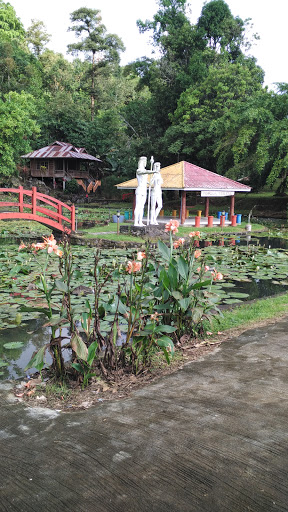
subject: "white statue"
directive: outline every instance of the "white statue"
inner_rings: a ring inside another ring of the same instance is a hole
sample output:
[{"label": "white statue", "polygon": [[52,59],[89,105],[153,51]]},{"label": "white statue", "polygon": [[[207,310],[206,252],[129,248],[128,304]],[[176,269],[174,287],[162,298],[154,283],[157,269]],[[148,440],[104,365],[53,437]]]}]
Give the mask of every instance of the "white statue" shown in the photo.
[{"label": "white statue", "polygon": [[160,173],[160,162],[155,162],[153,169],[154,173],[150,182],[151,186],[151,215],[150,224],[154,225],[158,225],[157,218],[163,205],[162,196],[162,188],[163,181],[162,177]]},{"label": "white statue", "polygon": [[143,156],[139,158],[138,164],[138,168],[136,172],[137,182],[138,180],[138,185],[135,192],[136,198],[136,204],[134,212],[134,226],[144,226],[143,222],[144,208],[146,202],[147,196],[147,186],[148,174],[152,174],[156,171],[152,170],[148,171],[146,168],[147,162],[147,158]]}]

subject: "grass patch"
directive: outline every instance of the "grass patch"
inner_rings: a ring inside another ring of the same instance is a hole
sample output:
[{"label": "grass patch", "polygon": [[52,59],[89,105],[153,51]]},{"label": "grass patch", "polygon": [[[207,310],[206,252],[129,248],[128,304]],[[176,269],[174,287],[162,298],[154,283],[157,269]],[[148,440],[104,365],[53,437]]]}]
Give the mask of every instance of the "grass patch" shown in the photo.
[{"label": "grass patch", "polygon": [[63,400],[64,400],[68,399],[72,392],[72,390],[68,388],[67,384],[65,383],[61,384],[57,383],[47,383],[45,390],[45,391],[47,398],[51,397],[52,398],[57,398]]},{"label": "grass patch", "polygon": [[[96,226],[86,229],[80,228],[79,230],[82,234],[83,238],[88,239],[98,238],[116,241],[132,241],[143,243],[144,239],[137,236],[127,235],[121,234],[117,235],[117,223],[109,223],[108,225]],[[234,227],[230,226],[222,227],[215,226],[211,228],[204,227],[196,228],[193,226],[180,226],[177,234],[174,238],[187,236],[191,231],[200,230],[201,233],[211,235],[222,235],[229,234],[233,235],[246,234],[246,230],[244,224]],[[258,232],[269,231],[265,226],[258,224],[252,224],[252,233]],[[163,229],[164,231],[164,224]]]},{"label": "grass patch", "polygon": [[[199,230],[200,233],[211,234],[211,235],[215,234],[219,235],[224,234],[246,234],[246,224],[242,223],[241,225],[237,225],[236,227],[232,227],[231,225],[223,227],[218,226],[214,226],[211,228],[200,226],[198,229],[193,226],[179,226],[179,230],[176,236],[183,236],[187,235],[192,231]],[[252,229],[251,233],[259,232],[268,231],[268,228],[260,224],[256,224],[252,224]]]},{"label": "grass patch", "polygon": [[214,333],[231,329],[240,328],[247,328],[254,323],[279,318],[288,312],[288,292],[274,297],[263,299],[258,299],[257,301],[242,305],[231,310],[226,310],[222,312],[224,316],[218,316],[213,319],[212,322],[208,329]]}]

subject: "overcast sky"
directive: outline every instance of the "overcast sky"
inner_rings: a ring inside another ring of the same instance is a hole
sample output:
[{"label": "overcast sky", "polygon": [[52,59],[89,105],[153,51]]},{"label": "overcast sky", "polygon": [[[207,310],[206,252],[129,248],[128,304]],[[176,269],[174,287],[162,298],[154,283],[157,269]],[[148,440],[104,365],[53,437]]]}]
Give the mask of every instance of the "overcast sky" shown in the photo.
[{"label": "overcast sky", "polygon": [[[143,56],[151,56],[152,47],[149,43],[149,36],[140,34],[135,23],[137,19],[145,20],[151,19],[157,10],[157,0],[51,0],[47,1],[31,0],[9,0],[26,29],[31,23],[31,18],[43,21],[52,37],[48,47],[56,52],[66,54],[67,44],[74,42],[74,34],[67,31],[70,21],[69,16],[72,11],[84,6],[94,9],[99,9],[108,32],[117,34],[123,41],[126,47],[126,51],[122,56],[121,63],[125,64]],[[251,18],[254,25],[253,31],[259,33],[260,39],[249,52],[257,58],[258,64],[265,70],[265,84],[271,87],[274,82],[288,82],[287,49],[287,28],[288,0],[273,0],[273,2],[262,0],[225,0],[234,16],[239,16],[243,19]],[[191,18],[192,23],[196,23],[200,15],[203,5],[203,0],[190,0]]]}]

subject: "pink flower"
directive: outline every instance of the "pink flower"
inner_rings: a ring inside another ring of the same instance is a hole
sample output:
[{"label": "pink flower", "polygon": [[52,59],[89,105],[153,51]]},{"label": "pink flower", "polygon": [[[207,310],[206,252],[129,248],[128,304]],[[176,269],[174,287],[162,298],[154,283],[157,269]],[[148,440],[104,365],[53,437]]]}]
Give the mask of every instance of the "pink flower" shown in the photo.
[{"label": "pink flower", "polygon": [[126,270],[129,274],[134,273],[140,270],[141,268],[141,262],[138,262],[134,260],[132,261],[128,261],[127,265]]},{"label": "pink flower", "polygon": [[52,233],[49,237],[43,237],[45,248],[47,247],[48,248],[48,252],[49,254],[56,250],[57,250],[57,243]]},{"label": "pink flower", "polygon": [[185,238],[179,238],[178,240],[173,243],[173,247],[176,248],[180,247],[180,246],[184,245],[185,241]]},{"label": "pink flower", "polygon": [[191,238],[198,237],[200,237],[201,236],[199,231],[194,231],[190,232],[188,236]]},{"label": "pink flower", "polygon": [[165,226],[165,232],[172,232],[173,234],[178,232],[179,222],[176,220],[170,220]]},{"label": "pink flower", "polygon": [[205,264],[204,271],[207,272],[210,270],[210,267],[206,265]]},{"label": "pink flower", "polygon": [[45,249],[45,247],[46,247],[44,243],[32,243],[31,246],[32,249],[34,249],[34,252],[37,252],[38,250]]},{"label": "pink flower", "polygon": [[31,248],[35,250],[33,251],[36,252],[39,250],[47,249],[48,254],[54,252],[57,256],[62,257],[63,253],[58,247],[56,240],[55,241],[54,237],[52,233],[49,237],[43,237],[44,242],[42,243],[33,243],[31,244]]},{"label": "pink flower", "polygon": [[195,259],[199,258],[201,255],[201,250],[196,250],[194,253],[194,255]]},{"label": "pink flower", "polygon": [[23,242],[21,242],[18,248],[18,252],[19,251],[23,249],[27,247],[26,246]]},{"label": "pink flower", "polygon": [[141,261],[142,260],[145,258],[146,258],[146,256],[145,252],[143,252],[139,251],[138,253],[137,251],[137,260]]},{"label": "pink flower", "polygon": [[214,270],[212,273],[213,281],[222,280],[223,278],[223,274]]},{"label": "pink flower", "polygon": [[63,251],[58,248],[54,248],[53,250],[56,255],[60,257],[62,257],[63,253]]}]

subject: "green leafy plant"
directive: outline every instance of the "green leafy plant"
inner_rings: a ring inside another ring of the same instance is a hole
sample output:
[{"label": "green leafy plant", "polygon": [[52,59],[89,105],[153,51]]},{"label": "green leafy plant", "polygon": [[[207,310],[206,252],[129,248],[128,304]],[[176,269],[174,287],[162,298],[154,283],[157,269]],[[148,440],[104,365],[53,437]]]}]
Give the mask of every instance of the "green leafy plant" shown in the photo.
[{"label": "green leafy plant", "polygon": [[[155,310],[162,313],[164,322],[166,324],[175,326],[177,341],[185,333],[189,332],[194,336],[204,332],[204,320],[210,319],[213,313],[219,310],[217,308],[218,297],[211,293],[211,284],[217,273],[212,273],[208,267],[206,268],[201,250],[195,248],[195,244],[200,236],[199,232],[190,232],[190,244],[185,249],[185,239],[181,238],[177,241],[173,243],[173,232],[177,232],[178,228],[178,221],[171,221],[166,225],[166,229],[170,234],[170,248],[160,240],[158,243],[158,249],[165,263],[157,265],[158,282],[152,288],[153,293],[156,300]],[[218,273],[218,279],[222,279],[222,275]],[[198,266],[196,269],[196,262]]]},{"label": "green leafy plant", "polygon": [[71,365],[78,373],[82,375],[82,389],[83,389],[88,385],[89,381],[92,377],[96,375],[96,373],[92,371],[92,366],[95,359],[98,346],[98,345],[97,341],[95,341],[88,347],[87,360],[81,360],[81,362],[72,363]]}]

